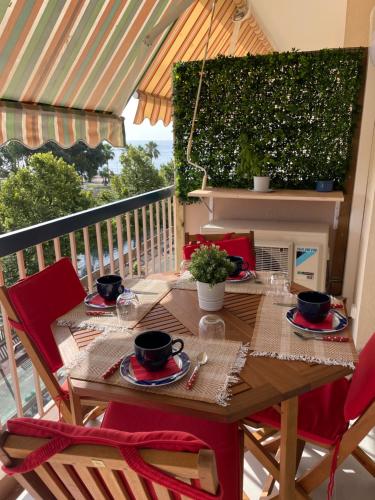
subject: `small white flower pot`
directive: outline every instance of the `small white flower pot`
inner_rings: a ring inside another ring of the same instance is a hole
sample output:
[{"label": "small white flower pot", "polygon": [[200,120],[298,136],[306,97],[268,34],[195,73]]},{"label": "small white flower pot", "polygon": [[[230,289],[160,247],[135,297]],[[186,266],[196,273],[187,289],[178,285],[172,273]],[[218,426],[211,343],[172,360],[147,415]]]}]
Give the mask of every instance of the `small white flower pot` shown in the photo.
[{"label": "small white flower pot", "polygon": [[209,311],[215,311],[220,310],[223,306],[224,300],[225,286],[225,282],[219,283],[211,287],[209,284],[197,281],[197,287],[199,306],[202,310]]},{"label": "small white flower pot", "polygon": [[254,185],[254,191],[262,192],[266,192],[269,190],[270,178],[270,177],[259,176],[255,176],[253,177]]}]

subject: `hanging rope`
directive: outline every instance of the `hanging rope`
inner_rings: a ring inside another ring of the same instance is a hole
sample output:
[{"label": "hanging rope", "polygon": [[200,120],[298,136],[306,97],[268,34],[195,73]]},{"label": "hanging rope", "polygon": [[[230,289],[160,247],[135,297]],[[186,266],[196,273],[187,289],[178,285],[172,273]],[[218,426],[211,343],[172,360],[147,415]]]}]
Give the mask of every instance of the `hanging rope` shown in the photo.
[{"label": "hanging rope", "polygon": [[197,114],[204,72],[205,65],[208,53],[209,44],[211,32],[215,10],[216,4],[216,0],[213,0],[211,10],[211,15],[210,22],[207,34],[207,40],[205,48],[204,56],[202,62],[199,82],[196,97],[191,128],[190,134],[187,147],[187,162],[191,165],[200,170],[203,171],[204,174],[202,182],[202,189],[206,189],[207,181],[207,172],[205,168],[195,163],[191,159],[191,153],[193,138],[193,133],[194,135]]}]

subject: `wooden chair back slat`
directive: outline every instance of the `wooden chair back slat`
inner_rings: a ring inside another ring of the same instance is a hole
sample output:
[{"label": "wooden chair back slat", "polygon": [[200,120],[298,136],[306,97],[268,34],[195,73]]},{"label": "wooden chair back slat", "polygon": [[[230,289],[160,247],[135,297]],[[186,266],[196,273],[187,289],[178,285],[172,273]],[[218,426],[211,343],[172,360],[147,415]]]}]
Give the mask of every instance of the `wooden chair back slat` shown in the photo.
[{"label": "wooden chair back slat", "polygon": [[[81,444],[71,446],[53,456],[45,463],[39,466],[32,472],[22,475],[16,475],[16,479],[36,498],[46,499],[50,498],[88,500],[94,499],[109,500],[113,498],[117,500],[129,500],[134,497],[138,500],[148,500],[152,498],[148,483],[126,464],[118,448],[104,445]],[[219,486],[214,451],[206,449],[201,450],[197,453],[159,450],[151,449],[140,449],[139,453],[146,462],[176,478],[189,484],[194,480],[199,479],[202,490],[215,494]],[[14,460],[23,459],[33,451],[48,443],[49,439],[13,435],[8,433],[3,433],[0,437],[0,458],[11,466]],[[152,487],[161,500],[170,500],[176,497],[167,488],[153,482]]]},{"label": "wooden chair back slat", "polygon": [[108,488],[114,498],[119,499],[131,500],[131,497],[126,488],[120,472],[112,470],[108,468],[101,468],[99,472]]},{"label": "wooden chair back slat", "polygon": [[137,500],[151,500],[151,497],[147,485],[143,479],[139,477],[137,473],[130,469],[124,469],[123,472],[130,489]]},{"label": "wooden chair back slat", "polygon": [[73,496],[75,500],[90,500],[90,495],[80,480],[73,467],[69,465],[64,465],[57,463],[55,463],[51,466],[55,472],[64,484],[69,491]]},{"label": "wooden chair back slat", "polygon": [[60,479],[48,463],[44,463],[36,468],[35,472],[50,491],[56,498],[63,500],[72,500],[72,496],[67,489]]},{"label": "wooden chair back slat", "polygon": [[93,467],[86,467],[81,465],[75,464],[74,468],[76,472],[91,494],[95,499],[100,500],[111,500],[111,499],[106,490],[103,483],[100,479]]},{"label": "wooden chair back slat", "polygon": [[174,500],[174,499],[171,492],[166,488],[156,483],[152,483],[152,485],[155,491],[158,500]]}]

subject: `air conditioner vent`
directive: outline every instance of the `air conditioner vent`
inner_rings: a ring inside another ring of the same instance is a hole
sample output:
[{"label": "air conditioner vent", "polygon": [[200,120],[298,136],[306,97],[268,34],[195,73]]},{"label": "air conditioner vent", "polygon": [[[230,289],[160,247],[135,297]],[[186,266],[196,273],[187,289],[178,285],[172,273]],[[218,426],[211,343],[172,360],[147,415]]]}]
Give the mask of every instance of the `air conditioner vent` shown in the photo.
[{"label": "air conditioner vent", "polygon": [[265,271],[286,272],[290,277],[291,273],[292,244],[283,244],[277,245],[266,241],[264,244],[255,244],[256,262],[256,271]]}]

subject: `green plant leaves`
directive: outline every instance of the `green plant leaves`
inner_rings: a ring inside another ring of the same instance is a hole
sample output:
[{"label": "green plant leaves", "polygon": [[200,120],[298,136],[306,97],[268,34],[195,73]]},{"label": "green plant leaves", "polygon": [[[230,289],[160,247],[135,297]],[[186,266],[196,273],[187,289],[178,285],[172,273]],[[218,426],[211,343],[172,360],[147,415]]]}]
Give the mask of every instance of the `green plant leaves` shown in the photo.
[{"label": "green plant leaves", "polygon": [[[250,170],[260,168],[269,172],[273,187],[304,189],[314,188],[316,179],[334,179],[336,189],[342,188],[350,159],[352,135],[358,116],[358,98],[363,80],[366,49],[329,49],[313,52],[297,52],[275,53],[263,56],[248,56],[240,58],[221,57],[206,62],[205,71],[191,156],[193,161],[207,169],[210,185],[220,187],[248,187],[249,168],[245,168],[241,156],[247,156]],[[201,185],[202,173],[187,163],[186,152],[201,64],[197,62],[180,62],[173,69],[173,92],[175,147],[174,151],[177,170],[177,191],[181,199],[187,201],[187,193]],[[249,139],[250,146],[248,150],[240,145],[241,134]]]}]

